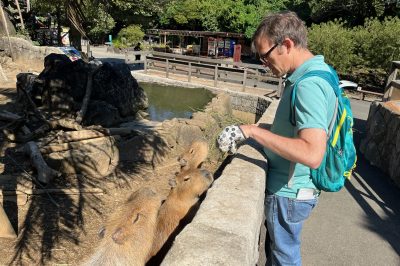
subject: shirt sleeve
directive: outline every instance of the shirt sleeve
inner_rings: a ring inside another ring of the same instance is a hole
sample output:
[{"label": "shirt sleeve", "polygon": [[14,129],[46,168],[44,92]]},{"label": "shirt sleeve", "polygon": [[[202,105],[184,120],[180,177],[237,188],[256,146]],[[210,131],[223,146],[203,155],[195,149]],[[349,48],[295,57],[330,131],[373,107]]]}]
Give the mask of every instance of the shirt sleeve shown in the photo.
[{"label": "shirt sleeve", "polygon": [[296,126],[298,131],[302,129],[311,128],[315,128],[324,129],[328,134],[328,110],[329,106],[327,93],[329,89],[333,91],[329,83],[321,78],[317,77],[312,77],[299,82],[296,93],[295,105],[296,121]]}]

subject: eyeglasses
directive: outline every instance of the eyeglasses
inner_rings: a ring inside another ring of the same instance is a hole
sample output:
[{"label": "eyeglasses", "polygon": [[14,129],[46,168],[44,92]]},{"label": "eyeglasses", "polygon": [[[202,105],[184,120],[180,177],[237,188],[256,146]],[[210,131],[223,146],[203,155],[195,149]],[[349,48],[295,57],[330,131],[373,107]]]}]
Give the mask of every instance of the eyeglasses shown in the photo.
[{"label": "eyeglasses", "polygon": [[261,55],[259,55],[260,60],[263,64],[267,64],[268,62],[268,58],[272,52],[278,45],[279,44],[276,44],[274,45],[265,53]]}]

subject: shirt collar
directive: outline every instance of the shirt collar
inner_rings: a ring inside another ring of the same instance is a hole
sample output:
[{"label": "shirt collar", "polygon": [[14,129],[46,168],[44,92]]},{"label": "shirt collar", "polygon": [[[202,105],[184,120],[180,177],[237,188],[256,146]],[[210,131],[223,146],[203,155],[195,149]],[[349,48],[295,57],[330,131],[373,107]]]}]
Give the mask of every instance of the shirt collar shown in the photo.
[{"label": "shirt collar", "polygon": [[293,73],[289,74],[287,79],[290,83],[294,84],[297,80],[307,72],[308,72],[310,67],[315,65],[317,62],[317,64],[325,62],[324,61],[324,56],[320,55],[317,55],[307,60],[294,71]]}]

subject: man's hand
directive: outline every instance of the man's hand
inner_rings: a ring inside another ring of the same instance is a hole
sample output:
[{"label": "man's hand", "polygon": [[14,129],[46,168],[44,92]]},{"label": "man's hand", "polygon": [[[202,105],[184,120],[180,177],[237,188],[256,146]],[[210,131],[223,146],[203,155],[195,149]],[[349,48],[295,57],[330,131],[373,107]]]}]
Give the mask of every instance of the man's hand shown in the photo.
[{"label": "man's hand", "polygon": [[239,127],[240,126],[232,125],[224,128],[222,132],[220,134],[217,139],[218,145],[221,151],[226,152],[232,154],[236,153],[237,149],[237,144],[245,139],[245,137],[242,131]]}]

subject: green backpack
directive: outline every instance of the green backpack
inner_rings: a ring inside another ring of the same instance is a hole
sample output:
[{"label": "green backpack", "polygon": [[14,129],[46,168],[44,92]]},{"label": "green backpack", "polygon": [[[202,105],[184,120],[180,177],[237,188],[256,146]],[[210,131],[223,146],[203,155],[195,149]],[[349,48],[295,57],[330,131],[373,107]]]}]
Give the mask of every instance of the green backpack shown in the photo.
[{"label": "green backpack", "polygon": [[294,85],[291,97],[291,121],[292,125],[296,126],[295,111],[295,101],[297,85],[300,81],[313,76],[317,76],[327,81],[334,90],[337,98],[334,114],[329,126],[328,137],[325,155],[320,166],[316,169],[310,169],[312,180],[317,189],[329,192],[335,192],[340,190],[344,185],[346,179],[350,179],[352,171],[356,165],[356,151],[353,140],[353,117],[349,100],[342,88],[339,87],[339,80],[335,70],[331,67],[331,72],[318,70],[308,72],[298,79]]}]

